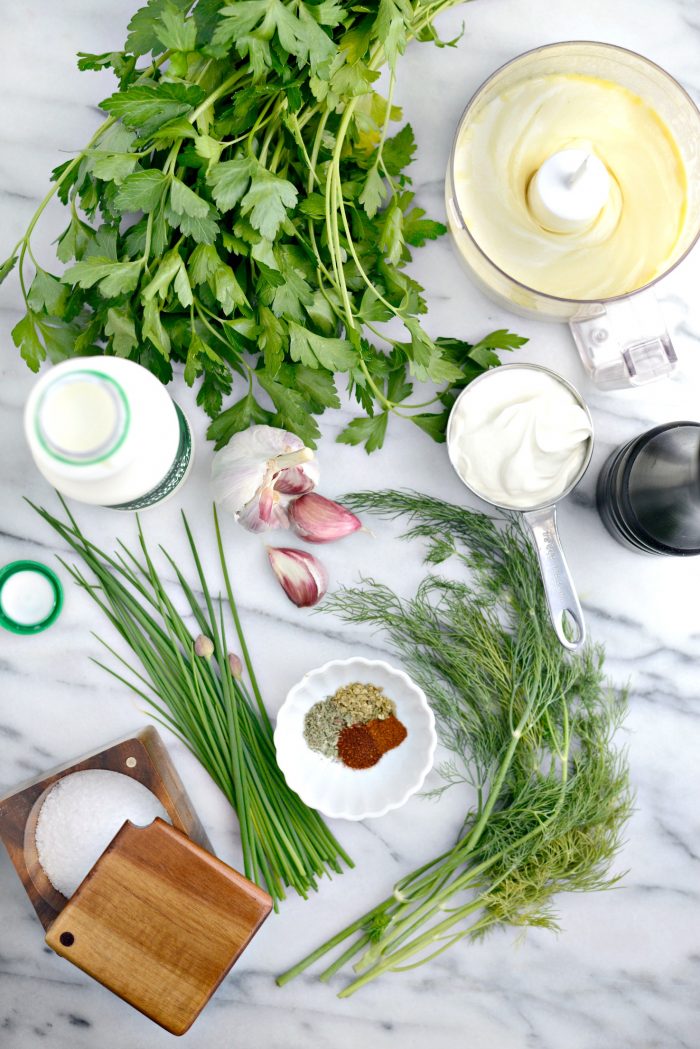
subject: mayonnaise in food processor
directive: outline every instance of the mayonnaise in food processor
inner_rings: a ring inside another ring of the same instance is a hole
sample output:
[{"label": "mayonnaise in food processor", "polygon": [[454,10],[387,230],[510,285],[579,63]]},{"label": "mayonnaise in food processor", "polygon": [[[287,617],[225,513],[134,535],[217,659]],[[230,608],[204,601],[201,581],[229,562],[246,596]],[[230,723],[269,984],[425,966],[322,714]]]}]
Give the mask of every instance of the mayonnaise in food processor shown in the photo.
[{"label": "mayonnaise in food processor", "polygon": [[[680,243],[686,215],[687,176],[680,151],[668,127],[650,105],[623,85],[596,77],[573,74],[551,74],[524,80],[491,99],[474,120],[465,125],[454,149],[454,179],[457,204],[474,240],[493,263],[518,282],[551,296],[579,300],[605,298],[626,294],[646,285],[669,267]],[[565,225],[549,219],[545,192],[556,208],[556,184],[549,177],[538,194],[537,175],[546,175],[564,151],[577,151],[583,164],[588,155],[600,174],[591,192],[592,214],[586,214],[587,188],[583,179],[569,191],[573,202],[583,204],[582,219]]]},{"label": "mayonnaise in food processor", "polygon": [[457,127],[446,178],[446,209],[453,241],[473,280],[503,307],[521,314],[568,323],[583,364],[595,383],[606,390],[637,386],[670,374],[678,362],[654,289],[700,240],[700,111],[676,79],[651,61],[627,49],[592,41],[571,41],[546,45],[512,59],[484,82],[467,105]]}]

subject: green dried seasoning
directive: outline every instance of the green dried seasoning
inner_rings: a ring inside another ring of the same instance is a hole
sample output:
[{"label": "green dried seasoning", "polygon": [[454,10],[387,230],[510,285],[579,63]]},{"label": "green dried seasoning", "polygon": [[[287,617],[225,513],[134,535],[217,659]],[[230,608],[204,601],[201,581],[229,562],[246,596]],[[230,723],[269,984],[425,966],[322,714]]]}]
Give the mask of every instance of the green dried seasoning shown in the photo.
[{"label": "green dried seasoning", "polygon": [[385,695],[381,687],[368,683],[355,682],[338,688],[330,700],[341,710],[349,716],[348,724],[384,718],[396,713],[395,703]]},{"label": "green dried seasoning", "polygon": [[309,748],[321,753],[330,758],[338,758],[337,741],[340,733],[347,723],[345,716],[341,710],[333,703],[332,698],[317,702],[305,715],[303,735]]},{"label": "green dried seasoning", "polygon": [[337,744],[339,736],[343,728],[350,725],[362,724],[372,720],[383,719],[395,714],[396,710],[394,702],[385,695],[382,688],[370,683],[354,682],[340,687],[333,695],[315,704],[310,709],[305,716],[303,734],[305,740],[310,749],[317,751],[332,759],[339,759]]}]

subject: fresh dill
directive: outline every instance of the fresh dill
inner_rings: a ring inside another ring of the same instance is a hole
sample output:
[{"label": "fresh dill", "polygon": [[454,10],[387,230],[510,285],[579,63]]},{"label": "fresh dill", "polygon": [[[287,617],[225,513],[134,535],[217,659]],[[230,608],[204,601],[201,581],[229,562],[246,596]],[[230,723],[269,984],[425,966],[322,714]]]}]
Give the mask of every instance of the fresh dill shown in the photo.
[{"label": "fresh dill", "polygon": [[402,599],[383,584],[368,578],[361,587],[341,588],[324,603],[344,621],[381,627],[431,701],[443,742],[455,755],[445,768],[445,787],[470,784],[474,797],[454,847],[397,882],[392,895],[278,978],[284,984],[332,949],[351,940],[339,958],[320,975],[325,980],[353,959],[355,976],[340,993],[345,998],[383,973],[411,968],[428,961],[463,939],[475,939],[498,925],[558,927],[553,897],[560,892],[605,889],[619,881],[610,868],[632,805],[626,757],[611,741],[626,708],[626,693],[605,683],[602,648],[591,645],[575,657],[564,652],[551,629],[534,553],[516,517],[500,521],[417,493],[383,491],[353,494],[343,501],[353,510],[409,519],[407,538],[428,541],[427,561],[433,565],[454,556],[467,571],[464,582],[429,574],[412,598]]}]

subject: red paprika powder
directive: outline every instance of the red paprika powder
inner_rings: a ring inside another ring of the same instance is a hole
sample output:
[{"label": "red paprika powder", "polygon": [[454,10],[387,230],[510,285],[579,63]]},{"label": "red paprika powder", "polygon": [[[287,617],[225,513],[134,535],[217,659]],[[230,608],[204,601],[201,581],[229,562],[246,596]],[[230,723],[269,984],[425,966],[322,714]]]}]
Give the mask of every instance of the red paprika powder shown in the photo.
[{"label": "red paprika powder", "polygon": [[345,765],[353,769],[363,769],[371,767],[377,763],[383,754],[375,742],[367,725],[362,723],[345,726],[340,732],[337,744],[338,756]]}]

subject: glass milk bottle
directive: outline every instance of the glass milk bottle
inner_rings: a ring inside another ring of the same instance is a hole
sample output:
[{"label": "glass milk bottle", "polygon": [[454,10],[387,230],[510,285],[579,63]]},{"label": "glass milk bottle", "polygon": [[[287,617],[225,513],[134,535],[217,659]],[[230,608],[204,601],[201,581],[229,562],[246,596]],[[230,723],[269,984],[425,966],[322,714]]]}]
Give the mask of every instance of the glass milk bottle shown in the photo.
[{"label": "glass milk bottle", "polygon": [[159,380],[141,365],[125,359],[103,356],[73,359],[53,367],[38,380],[27,401],[24,417],[25,432],[34,461],[46,480],[62,494],[79,501],[127,511],[143,510],[169,497],[184,483],[193,460],[193,439],[188,421]]}]

